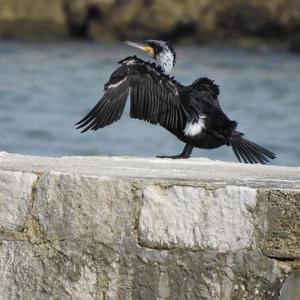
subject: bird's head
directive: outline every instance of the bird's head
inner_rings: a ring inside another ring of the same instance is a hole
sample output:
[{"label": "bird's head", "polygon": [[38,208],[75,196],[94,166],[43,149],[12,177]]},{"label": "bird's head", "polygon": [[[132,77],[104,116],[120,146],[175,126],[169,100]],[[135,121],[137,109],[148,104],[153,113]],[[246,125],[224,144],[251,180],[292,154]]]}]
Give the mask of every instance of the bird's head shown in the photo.
[{"label": "bird's head", "polygon": [[159,67],[167,74],[169,74],[174,66],[176,61],[176,54],[172,46],[169,42],[165,41],[155,40],[147,40],[140,43],[137,43],[126,41],[125,44],[135,47],[142,50],[154,59]]}]

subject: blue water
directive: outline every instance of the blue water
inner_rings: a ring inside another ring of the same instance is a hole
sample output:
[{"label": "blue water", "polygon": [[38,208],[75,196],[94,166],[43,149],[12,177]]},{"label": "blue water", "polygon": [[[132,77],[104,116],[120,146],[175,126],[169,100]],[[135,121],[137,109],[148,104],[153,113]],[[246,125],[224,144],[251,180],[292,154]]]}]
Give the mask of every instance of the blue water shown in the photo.
[{"label": "blue water", "polygon": [[[122,44],[114,45],[104,45],[88,43],[37,44],[24,44],[0,41],[0,151],[4,151],[24,154],[58,156],[73,155],[132,155],[141,156],[174,155],[182,151],[184,145],[163,128],[128,118],[128,108],[121,121],[99,131],[82,134],[73,125],[88,112],[102,95],[103,85],[116,67],[116,61],[132,54],[144,55]],[[245,133],[247,138],[277,153],[277,159],[271,164],[295,166],[300,166],[300,56],[263,49],[244,49],[201,47],[177,47],[177,64],[173,72],[179,81],[187,84],[199,77],[208,76],[221,86],[220,103],[229,117],[239,122],[239,130]],[[230,148],[222,147],[215,150],[194,150],[193,155],[228,161],[237,161]]]}]

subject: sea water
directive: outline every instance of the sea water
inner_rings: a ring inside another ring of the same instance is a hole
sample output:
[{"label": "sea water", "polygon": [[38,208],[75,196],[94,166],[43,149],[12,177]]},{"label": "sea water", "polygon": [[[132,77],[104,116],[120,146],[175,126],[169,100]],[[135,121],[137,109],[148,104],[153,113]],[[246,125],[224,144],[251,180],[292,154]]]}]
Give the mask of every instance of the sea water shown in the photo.
[{"label": "sea water", "polygon": [[[75,125],[97,102],[103,94],[103,85],[117,66],[117,61],[134,54],[146,58],[140,51],[121,44],[107,45],[84,42],[67,42],[55,44],[27,44],[0,41],[0,151],[34,155],[60,156],[81,155],[119,155],[152,157],[158,155],[176,155],[182,151],[184,144],[164,129],[139,120],[128,118],[129,105],[120,121],[100,130],[83,133],[75,129]],[[223,109],[230,119],[238,121],[238,128],[249,139],[276,153],[277,157],[271,164],[294,166],[300,166],[300,57],[289,53],[265,49],[242,49],[223,47],[177,47],[177,63],[172,73],[182,84],[189,84],[198,77],[208,77],[221,87],[220,102]],[[230,147],[224,146],[214,150],[194,149],[193,156],[229,161],[237,161]]]}]

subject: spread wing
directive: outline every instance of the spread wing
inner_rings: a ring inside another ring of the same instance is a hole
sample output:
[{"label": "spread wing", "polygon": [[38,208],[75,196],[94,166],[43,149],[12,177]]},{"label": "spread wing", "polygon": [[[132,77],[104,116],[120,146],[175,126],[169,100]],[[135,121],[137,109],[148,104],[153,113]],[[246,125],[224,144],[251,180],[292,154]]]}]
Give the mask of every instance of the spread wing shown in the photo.
[{"label": "spread wing", "polygon": [[194,98],[198,101],[204,101],[220,109],[221,109],[220,104],[218,99],[219,93],[219,86],[217,85],[211,80],[207,78],[201,78],[196,80],[189,86],[187,88],[192,94]]},{"label": "spread wing", "polygon": [[82,132],[89,130],[96,130],[104,127],[120,119],[125,107],[128,96],[130,93],[130,117],[143,120],[155,124],[159,124],[165,128],[174,129],[182,129],[186,121],[190,120],[195,116],[196,112],[191,111],[186,102],[181,99],[180,86],[177,82],[162,73],[152,64],[146,62],[134,56],[120,61],[121,66],[113,72],[108,82],[105,84],[104,95],[91,111],[81,120],[77,124],[79,128],[83,128]]}]

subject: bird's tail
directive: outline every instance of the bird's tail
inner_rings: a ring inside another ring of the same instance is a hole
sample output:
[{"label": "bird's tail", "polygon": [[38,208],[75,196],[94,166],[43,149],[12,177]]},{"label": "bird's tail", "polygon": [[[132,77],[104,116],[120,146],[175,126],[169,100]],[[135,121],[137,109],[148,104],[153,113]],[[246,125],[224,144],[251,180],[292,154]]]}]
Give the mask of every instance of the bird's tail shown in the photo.
[{"label": "bird's tail", "polygon": [[269,160],[269,159],[273,159],[276,157],[274,153],[248,140],[244,138],[243,139],[242,133],[236,131],[229,137],[228,142],[228,144],[232,147],[233,151],[239,162],[249,163],[253,164],[258,163],[264,164],[270,161]]}]

